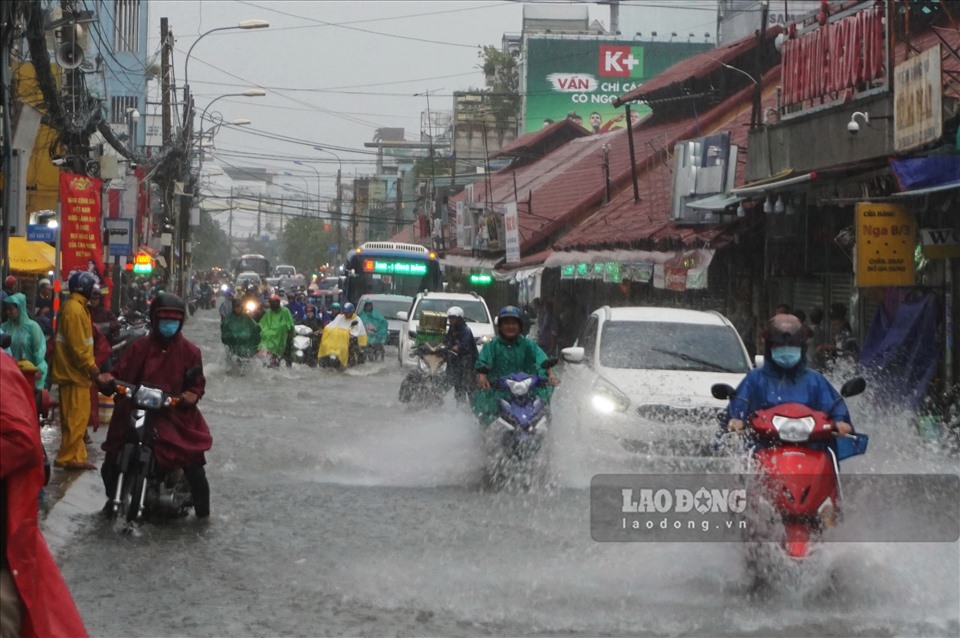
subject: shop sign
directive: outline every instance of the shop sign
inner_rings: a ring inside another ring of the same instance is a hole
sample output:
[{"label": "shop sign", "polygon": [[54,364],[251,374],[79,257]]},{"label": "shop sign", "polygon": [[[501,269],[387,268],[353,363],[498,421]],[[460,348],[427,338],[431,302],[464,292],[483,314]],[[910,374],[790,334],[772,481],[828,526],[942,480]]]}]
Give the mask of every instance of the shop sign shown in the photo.
[{"label": "shop sign", "polygon": [[915,218],[900,205],[894,204],[862,202],[856,205],[856,249],[855,270],[856,286],[863,287],[915,286],[914,256],[916,241],[916,229]]},{"label": "shop sign", "polygon": [[506,263],[516,263],[520,261],[520,244],[518,215],[516,202],[509,202],[504,207],[505,257]]},{"label": "shop sign", "polygon": [[940,139],[943,134],[943,128],[940,45],[937,45],[903,62],[894,68],[894,145],[897,152],[906,151]]},{"label": "shop sign", "polygon": [[924,256],[928,259],[947,259],[960,257],[960,229],[952,228],[946,229],[921,229],[921,237],[922,249]]}]

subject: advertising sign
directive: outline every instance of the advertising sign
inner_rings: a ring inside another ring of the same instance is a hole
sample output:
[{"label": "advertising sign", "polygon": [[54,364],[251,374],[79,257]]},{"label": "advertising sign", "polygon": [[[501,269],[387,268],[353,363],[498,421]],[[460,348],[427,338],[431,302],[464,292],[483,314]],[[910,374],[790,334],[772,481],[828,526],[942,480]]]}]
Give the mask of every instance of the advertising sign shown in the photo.
[{"label": "advertising sign", "polygon": [[520,261],[520,249],[519,226],[516,202],[509,202],[504,207],[504,223],[506,258],[506,263],[515,263]]},{"label": "advertising sign", "polygon": [[101,213],[101,180],[97,178],[61,172],[60,178],[61,218],[61,276],[65,281],[71,272],[79,270],[94,270],[99,279],[105,272],[102,260]]},{"label": "advertising sign", "polygon": [[914,252],[916,244],[916,219],[898,204],[891,204],[863,202],[856,205],[856,286],[863,287],[911,286],[916,284],[914,269]]},{"label": "advertising sign", "polygon": [[944,229],[921,229],[921,236],[924,256],[928,259],[947,259],[960,257],[960,229],[952,228],[946,228]]},{"label": "advertising sign", "polygon": [[[612,40],[580,39],[541,36],[528,38],[526,43],[524,132],[533,132],[548,124],[568,117],[577,120],[590,132],[604,132],[624,127],[625,111],[612,106],[613,99],[630,91],[685,58],[712,48],[710,43],[664,42],[639,42]],[[631,109],[638,118],[651,111],[644,104]]]},{"label": "advertising sign", "polygon": [[110,256],[130,256],[133,252],[133,220],[122,218],[120,219],[109,219],[105,220],[105,226]]},{"label": "advertising sign", "polygon": [[896,152],[906,151],[939,139],[943,134],[943,125],[940,46],[938,45],[919,55],[909,59],[896,66],[894,72],[894,143]]}]

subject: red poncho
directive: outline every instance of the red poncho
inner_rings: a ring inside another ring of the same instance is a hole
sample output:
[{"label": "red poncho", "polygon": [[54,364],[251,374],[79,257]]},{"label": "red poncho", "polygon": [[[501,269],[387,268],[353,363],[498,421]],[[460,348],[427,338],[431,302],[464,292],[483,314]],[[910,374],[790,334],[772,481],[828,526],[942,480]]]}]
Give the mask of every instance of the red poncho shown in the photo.
[{"label": "red poncho", "polygon": [[21,638],[44,637],[87,637],[82,620],[70,593],[38,527],[38,494],[44,482],[43,458],[33,390],[20,371],[15,359],[0,351],[0,385],[3,389],[0,404],[0,474],[6,493],[6,559],[25,608],[20,634]]},{"label": "red poncho", "polygon": [[[175,395],[188,391],[195,393],[198,399],[203,396],[205,386],[200,349],[178,332],[170,341],[164,341],[152,331],[148,335],[134,341],[123,353],[110,373],[118,380],[133,384],[145,384],[159,388],[170,394]],[[205,463],[204,452],[212,447],[212,438],[208,425],[196,406],[181,406],[164,408],[155,415],[155,431],[154,456],[160,468],[169,469]],[[118,396],[105,443],[101,446],[111,457],[121,451],[133,406],[131,402]]]}]

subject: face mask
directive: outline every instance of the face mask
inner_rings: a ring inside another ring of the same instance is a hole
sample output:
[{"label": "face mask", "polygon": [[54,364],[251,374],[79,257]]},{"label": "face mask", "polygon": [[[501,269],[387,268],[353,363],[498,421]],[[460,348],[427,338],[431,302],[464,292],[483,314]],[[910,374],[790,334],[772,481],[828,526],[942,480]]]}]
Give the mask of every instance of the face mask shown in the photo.
[{"label": "face mask", "polygon": [[784,346],[772,349],[772,358],[779,366],[786,369],[790,369],[794,367],[800,362],[801,356],[801,347]]},{"label": "face mask", "polygon": [[178,332],[180,325],[180,321],[175,319],[161,319],[158,321],[157,328],[161,335],[168,339],[173,337]]}]

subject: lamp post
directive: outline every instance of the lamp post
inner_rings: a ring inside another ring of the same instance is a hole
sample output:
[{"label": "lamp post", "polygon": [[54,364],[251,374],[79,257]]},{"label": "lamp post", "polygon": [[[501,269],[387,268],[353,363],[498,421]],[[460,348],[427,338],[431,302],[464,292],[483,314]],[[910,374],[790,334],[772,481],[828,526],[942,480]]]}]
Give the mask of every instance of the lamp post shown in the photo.
[{"label": "lamp post", "polygon": [[329,150],[319,146],[314,146],[315,150],[328,153],[334,156],[338,162],[338,168],[336,182],[336,221],[337,237],[336,241],[338,258],[343,254],[342,239],[342,227],[341,223],[342,217],[342,187],[341,183],[342,169],[342,159],[336,154]]},{"label": "lamp post", "polygon": [[207,31],[202,34],[196,39],[188,50],[184,64],[184,92],[185,102],[188,102],[189,90],[189,86],[188,73],[190,57],[195,46],[205,37],[215,32],[238,29],[249,30],[269,27],[269,22],[265,20],[253,19],[242,21],[235,25],[215,28]]},{"label": "lamp post", "polygon": [[210,108],[214,103],[221,99],[228,97],[261,97],[266,95],[266,91],[258,88],[254,88],[252,89],[248,89],[242,92],[225,94],[219,96],[213,99],[205,108],[202,112],[200,120],[200,134],[201,140],[203,135],[203,123]]},{"label": "lamp post", "polygon": [[318,190],[317,195],[317,217],[320,218],[319,204],[320,200],[321,178],[319,170],[315,167],[309,164],[303,162],[299,160],[294,160],[293,163],[302,166],[309,168],[316,173]]}]

